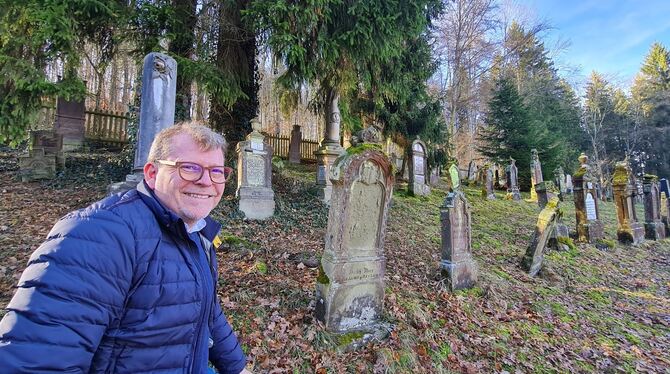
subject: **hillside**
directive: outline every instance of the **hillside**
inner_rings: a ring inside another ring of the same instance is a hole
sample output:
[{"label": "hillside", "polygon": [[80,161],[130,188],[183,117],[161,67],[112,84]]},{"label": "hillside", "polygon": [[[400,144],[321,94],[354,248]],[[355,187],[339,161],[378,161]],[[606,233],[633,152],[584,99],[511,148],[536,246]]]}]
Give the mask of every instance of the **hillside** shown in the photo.
[{"label": "hillside", "polygon": [[[386,265],[385,319],[395,327],[389,338],[350,353],[341,350],[352,337],[337,337],[326,332],[313,318],[317,261],[322,250],[328,209],[317,200],[313,184],[314,166],[275,165],[274,179],[277,208],[275,217],[265,222],[246,222],[238,212],[232,192],[226,196],[213,215],[224,224],[224,245],[219,254],[221,301],[251,360],[253,372],[337,373],[342,372],[438,373],[443,372],[667,372],[670,368],[670,241],[648,242],[638,247],[626,247],[616,244],[616,216],[613,203],[601,204],[608,240],[597,247],[581,244],[569,251],[548,253],[541,276],[530,279],[518,265],[531,236],[539,210],[534,203],[505,201],[499,192],[496,201],[483,201],[477,188],[465,188],[472,208],[473,252],[480,269],[478,287],[454,294],[447,292],[437,270],[440,254],[439,208],[447,192],[439,185],[428,198],[409,197],[402,186],[396,186],[385,243]],[[68,170],[54,181],[25,184],[18,182],[14,152],[0,151],[0,302],[5,306],[31,252],[37,247],[59,216],[103,197],[107,183],[122,179],[126,173],[108,162],[115,156],[107,154],[73,155],[68,161]],[[574,205],[569,201],[562,204],[565,223],[574,231]]]}]

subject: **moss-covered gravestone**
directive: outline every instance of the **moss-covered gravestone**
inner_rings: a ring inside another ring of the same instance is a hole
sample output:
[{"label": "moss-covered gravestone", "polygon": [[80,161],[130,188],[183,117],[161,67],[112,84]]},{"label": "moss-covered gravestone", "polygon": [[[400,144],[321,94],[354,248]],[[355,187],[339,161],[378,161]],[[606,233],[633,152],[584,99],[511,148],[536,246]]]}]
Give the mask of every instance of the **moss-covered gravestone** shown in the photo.
[{"label": "moss-covered gravestone", "polygon": [[346,153],[336,159],[329,176],[332,183],[332,192],[325,243],[325,248],[321,261],[320,273],[317,282],[317,301],[315,313],[317,318],[325,323],[326,328],[333,332],[347,332],[361,330],[374,329],[381,318],[383,308],[385,260],[383,249],[386,225],[393,185],[390,162],[377,146],[364,144],[348,149]]},{"label": "moss-covered gravestone", "polygon": [[665,227],[661,219],[661,210],[660,191],[658,179],[657,175],[652,175],[646,174],[643,179],[644,206],[645,216],[645,239],[658,240],[666,238]]},{"label": "moss-covered gravestone", "polygon": [[536,276],[542,267],[545,252],[550,240],[554,234],[556,227],[560,222],[559,201],[557,197],[553,197],[545,206],[538,217],[534,234],[531,242],[522,260],[522,267],[527,271],[530,276]]},{"label": "moss-covered gravestone", "polygon": [[613,185],[614,201],[616,206],[618,223],[617,236],[620,243],[627,244],[638,244],[644,241],[644,227],[637,219],[635,208],[635,198],[636,186],[632,178],[631,171],[627,161],[616,162],[615,172],[613,176]]},{"label": "moss-covered gravestone", "polygon": [[506,199],[517,201],[521,200],[518,182],[518,169],[516,165],[516,160],[512,158],[510,160],[510,164],[507,168],[506,175],[507,173],[507,195]]},{"label": "moss-covered gravestone", "polygon": [[495,196],[494,191],[493,171],[491,165],[487,164],[484,166],[485,172],[485,182],[484,187],[482,190],[482,195],[488,200],[496,200]]},{"label": "moss-covered gravestone", "polygon": [[470,207],[464,194],[460,191],[449,192],[440,210],[442,247],[442,259],[440,263],[442,274],[446,279],[449,287],[452,291],[473,287],[477,280],[477,266],[472,257],[471,246],[471,222]]},{"label": "moss-covered gravestone", "polygon": [[537,194],[536,187],[538,183],[543,182],[543,177],[540,160],[539,161],[538,151],[535,149],[531,149],[531,160],[530,167],[531,177],[530,202],[537,202],[538,198]]},{"label": "moss-covered gravestone", "polygon": [[238,156],[238,187],[236,194],[239,198],[239,210],[244,213],[247,219],[262,220],[267,219],[273,216],[275,207],[274,194],[272,187],[272,170],[271,163],[273,152],[272,146],[268,143],[260,132],[261,124],[257,117],[251,120],[253,131],[246,138],[246,140],[238,143],[236,149]]},{"label": "moss-covered gravestone", "polygon": [[593,174],[588,163],[588,158],[583,152],[579,157],[580,167],[574,174],[574,200],[576,219],[576,228],[579,242],[594,243],[599,239],[604,238],[604,230],[602,222],[600,220],[600,215],[595,187],[596,178]]}]

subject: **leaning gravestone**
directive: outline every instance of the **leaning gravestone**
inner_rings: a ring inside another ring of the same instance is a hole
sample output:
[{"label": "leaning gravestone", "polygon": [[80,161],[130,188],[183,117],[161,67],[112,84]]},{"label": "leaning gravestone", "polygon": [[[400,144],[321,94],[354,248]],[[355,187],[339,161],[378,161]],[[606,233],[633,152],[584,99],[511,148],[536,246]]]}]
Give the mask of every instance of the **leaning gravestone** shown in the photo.
[{"label": "leaning gravestone", "polygon": [[613,187],[614,199],[616,207],[618,223],[617,237],[620,243],[635,245],[641,243],[644,239],[645,230],[643,225],[637,219],[635,208],[635,198],[636,187],[632,177],[628,161],[616,162],[615,171],[613,178]]},{"label": "leaning gravestone", "polygon": [[176,89],[177,63],[173,58],[165,54],[153,52],[145,56],[143,68],[139,125],[132,174],[126,175],[126,181],[109,185],[108,193],[116,193],[135,188],[138,183],[143,179],[143,168],[146,163],[151,145],[158,132],[174,124]]},{"label": "leaning gravestone", "polygon": [[530,276],[536,276],[541,269],[545,251],[553,234],[560,217],[558,205],[559,201],[557,197],[553,197],[546,205],[539,215],[536,225],[535,231],[531,242],[522,261],[522,267],[527,271]]},{"label": "leaning gravestone", "polygon": [[238,156],[238,187],[236,194],[239,198],[239,210],[244,213],[247,219],[262,220],[272,217],[275,207],[274,194],[271,183],[272,179],[272,160],[273,148],[264,140],[264,136],[260,133],[261,124],[257,117],[251,120],[253,131],[246,137],[246,141],[238,142],[236,149]]},{"label": "leaning gravestone", "polygon": [[508,183],[508,195],[512,200],[517,201],[521,200],[521,198],[518,183],[518,169],[516,166],[516,159],[510,158],[509,172]]},{"label": "leaning gravestone", "polygon": [[379,325],[383,310],[384,290],[385,255],[383,251],[386,225],[392,195],[393,181],[390,163],[381,151],[367,146],[357,146],[350,149],[336,160],[329,175],[333,187],[325,241],[325,248],[321,261],[320,273],[317,279],[316,305],[315,312],[316,318],[324,322],[327,330],[335,332],[346,332],[356,330],[375,330]]},{"label": "leaning gravestone", "polygon": [[472,257],[471,246],[471,222],[470,207],[464,193],[458,190],[449,193],[440,209],[442,248],[442,257],[440,268],[450,290],[454,291],[473,287],[477,280],[477,266]]},{"label": "leaning gravestone", "polygon": [[[534,202],[538,202],[538,199],[536,187],[539,183],[543,182],[543,178],[540,160],[536,149],[531,149],[531,161],[530,165],[531,177],[531,181],[530,200],[528,201]],[[545,201],[542,206],[547,203]],[[544,184],[540,187],[543,188]],[[544,190],[546,193],[546,188]]]},{"label": "leaning gravestone", "polygon": [[302,141],[301,127],[298,125],[294,125],[290,135],[289,154],[289,158],[288,156],[289,163],[296,164],[300,164],[301,160],[301,139]]},{"label": "leaning gravestone", "polygon": [[427,148],[424,142],[418,139],[416,139],[412,144],[410,153],[409,174],[409,180],[408,189],[411,194],[422,196],[430,194],[430,187],[426,184],[427,170]]},{"label": "leaning gravestone", "polygon": [[645,239],[658,240],[666,238],[665,227],[661,218],[661,203],[658,176],[646,174],[643,179],[644,204],[645,218]]},{"label": "leaning gravestone", "polygon": [[574,200],[576,219],[576,228],[579,242],[593,243],[604,237],[604,228],[600,218],[600,213],[598,207],[598,201],[596,197],[595,185],[596,179],[590,168],[586,154],[582,153],[579,157],[580,167],[574,174]]},{"label": "leaning gravestone", "polygon": [[58,98],[57,102],[55,122],[54,128],[56,133],[62,136],[62,150],[67,151],[71,151],[81,149],[84,143],[85,131],[85,105],[84,100],[66,100],[62,98]]}]

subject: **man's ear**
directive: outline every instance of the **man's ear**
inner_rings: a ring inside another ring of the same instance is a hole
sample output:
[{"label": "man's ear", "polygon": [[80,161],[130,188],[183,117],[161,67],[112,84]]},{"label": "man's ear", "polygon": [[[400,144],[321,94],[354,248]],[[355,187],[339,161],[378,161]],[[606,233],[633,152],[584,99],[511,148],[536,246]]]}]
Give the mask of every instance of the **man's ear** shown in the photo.
[{"label": "man's ear", "polygon": [[145,164],[143,169],[144,175],[144,179],[149,188],[153,190],[155,187],[157,174],[158,170],[157,166],[153,163],[150,162]]}]

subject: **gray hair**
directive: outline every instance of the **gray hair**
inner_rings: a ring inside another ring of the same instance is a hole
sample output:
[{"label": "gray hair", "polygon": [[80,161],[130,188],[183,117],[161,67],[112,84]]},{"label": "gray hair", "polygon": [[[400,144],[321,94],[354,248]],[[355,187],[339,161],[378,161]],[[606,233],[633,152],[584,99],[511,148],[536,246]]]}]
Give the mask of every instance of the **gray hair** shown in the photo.
[{"label": "gray hair", "polygon": [[148,162],[155,162],[156,160],[168,158],[171,154],[172,139],[179,134],[188,134],[199,145],[201,150],[208,151],[215,149],[221,149],[225,157],[227,147],[227,143],[223,135],[216,133],[210,128],[198,122],[191,121],[187,122],[181,122],[160,131],[156,136],[151,146],[148,156]]}]

